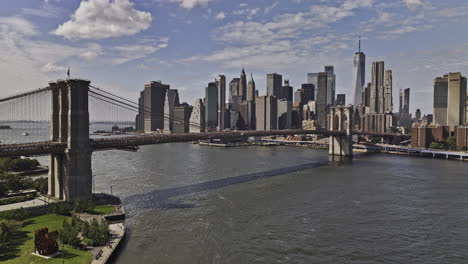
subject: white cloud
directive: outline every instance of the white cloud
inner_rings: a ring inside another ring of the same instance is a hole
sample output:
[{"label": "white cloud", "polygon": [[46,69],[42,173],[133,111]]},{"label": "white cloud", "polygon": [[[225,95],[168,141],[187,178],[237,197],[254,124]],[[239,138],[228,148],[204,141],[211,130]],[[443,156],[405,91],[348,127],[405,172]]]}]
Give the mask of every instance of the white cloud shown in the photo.
[{"label": "white cloud", "polygon": [[3,32],[7,32],[9,34],[17,34],[27,36],[31,36],[36,35],[39,33],[36,28],[37,27],[27,20],[21,17],[12,16],[10,17],[0,17],[0,28],[1,28]]},{"label": "white cloud", "polygon": [[215,19],[217,20],[221,20],[225,19],[226,16],[224,12],[220,12],[216,15]]},{"label": "white cloud", "polygon": [[122,64],[138,59],[145,58],[161,49],[168,47],[168,43],[169,39],[166,37],[156,40],[146,39],[139,44],[133,45],[127,45],[114,47],[113,50],[117,52],[116,58],[112,59],[112,64]]},{"label": "white cloud", "polygon": [[53,33],[57,35],[62,36],[68,39],[101,39],[113,37],[132,35],[144,30],[148,29],[152,21],[152,17],[149,12],[141,11],[134,9],[133,4],[128,0],[84,0],[72,16],[70,20],[59,26]]},{"label": "white cloud", "polygon": [[42,67],[42,71],[45,72],[64,72],[68,69],[67,68],[66,66],[57,65],[53,63],[47,63]]},{"label": "white cloud", "polygon": [[424,7],[431,5],[423,0],[402,0],[403,2],[408,8],[413,9]]},{"label": "white cloud", "polygon": [[178,2],[182,8],[191,9],[197,6],[205,6],[212,0],[169,0],[172,2]]}]

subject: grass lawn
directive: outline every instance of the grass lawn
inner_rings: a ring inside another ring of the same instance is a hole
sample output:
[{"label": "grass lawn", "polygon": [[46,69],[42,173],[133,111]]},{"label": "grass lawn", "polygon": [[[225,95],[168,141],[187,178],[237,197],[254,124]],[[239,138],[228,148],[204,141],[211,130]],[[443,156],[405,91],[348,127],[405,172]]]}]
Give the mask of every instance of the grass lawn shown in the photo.
[{"label": "grass lawn", "polygon": [[93,209],[93,213],[98,214],[110,214],[114,212],[115,210],[114,206],[110,205],[99,205],[101,206],[96,206],[94,210]]},{"label": "grass lawn", "polygon": [[[23,228],[16,234],[8,245],[4,246],[0,246],[0,263],[19,264],[30,264],[55,263],[59,264],[63,262],[61,258],[55,258],[47,260],[33,255],[30,253],[34,252],[34,231],[44,227],[49,227],[49,232],[62,228],[63,219],[72,219],[69,217],[49,214],[31,218],[25,220]],[[64,253],[65,263],[72,264],[87,264],[91,262],[92,257],[89,252],[79,250],[67,247],[65,247]]]}]

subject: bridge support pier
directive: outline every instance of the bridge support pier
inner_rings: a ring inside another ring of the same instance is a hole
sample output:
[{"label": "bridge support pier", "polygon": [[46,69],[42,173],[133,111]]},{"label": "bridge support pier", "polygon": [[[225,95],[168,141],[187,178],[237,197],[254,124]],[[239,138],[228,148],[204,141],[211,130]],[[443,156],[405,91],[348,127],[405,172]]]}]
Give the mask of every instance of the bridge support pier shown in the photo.
[{"label": "bridge support pier", "polygon": [[49,172],[49,196],[56,199],[68,201],[85,200],[92,197],[92,175],[91,160],[92,150],[90,146],[89,133],[88,89],[90,81],[80,80],[67,80],[50,83],[52,99],[51,140],[55,142],[67,143],[67,147],[64,154],[53,155],[51,156]]},{"label": "bridge support pier", "polygon": [[353,113],[353,108],[350,106],[346,106],[344,107],[332,107],[330,110],[330,114],[329,131],[345,131],[347,135],[343,136],[339,135],[339,136],[332,135],[329,139],[329,155],[335,156],[348,157],[353,158],[353,136],[352,129],[353,119],[352,121]]}]

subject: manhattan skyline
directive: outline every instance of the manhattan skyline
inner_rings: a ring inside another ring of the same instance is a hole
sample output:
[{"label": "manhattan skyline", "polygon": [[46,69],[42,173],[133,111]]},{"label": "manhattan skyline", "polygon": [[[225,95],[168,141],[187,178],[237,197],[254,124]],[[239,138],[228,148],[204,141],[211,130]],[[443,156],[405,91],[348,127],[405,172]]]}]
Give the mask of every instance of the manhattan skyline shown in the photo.
[{"label": "manhattan skyline", "polygon": [[[366,53],[366,80],[370,80],[370,68],[372,61],[385,61],[386,67],[393,70],[393,97],[398,96],[399,89],[412,88],[411,114],[419,107],[423,113],[432,113],[433,78],[451,72],[468,72],[466,45],[468,38],[460,33],[468,12],[468,2],[453,0],[443,2],[416,0],[396,1],[390,4],[375,0],[308,1],[260,1],[253,3],[242,1],[200,0],[109,1],[103,0],[71,1],[49,0],[45,1],[1,1],[0,6],[0,41],[4,86],[2,90],[5,95],[28,90],[53,79],[64,78],[69,65],[72,77],[90,78],[100,86],[111,87],[120,93],[135,97],[143,85],[150,80],[160,80],[181,91],[181,101],[192,102],[203,95],[206,84],[220,74],[226,75],[228,80],[238,75],[241,68],[253,73],[260,94],[265,94],[267,73],[278,72],[297,90],[306,81],[306,73],[321,71],[325,65],[334,65],[337,78],[336,93],[343,93],[351,99],[352,89],[353,56],[358,49],[358,36],[362,35],[362,51]],[[118,15],[125,14],[133,19],[133,24]],[[110,31],[108,25],[118,26],[118,33]],[[92,19],[97,19],[99,26],[93,27]],[[91,26],[92,30],[85,31],[86,26]]]}]

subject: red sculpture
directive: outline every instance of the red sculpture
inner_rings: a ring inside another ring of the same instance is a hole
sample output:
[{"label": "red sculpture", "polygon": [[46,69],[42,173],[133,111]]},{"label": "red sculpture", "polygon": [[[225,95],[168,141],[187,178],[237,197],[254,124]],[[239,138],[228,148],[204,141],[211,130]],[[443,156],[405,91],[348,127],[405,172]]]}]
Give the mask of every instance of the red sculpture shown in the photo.
[{"label": "red sculpture", "polygon": [[58,250],[58,242],[57,244],[58,232],[56,231],[48,233],[48,228],[41,228],[43,229],[36,230],[35,233],[35,238],[34,240],[36,252],[41,255],[46,256],[56,253]]}]

